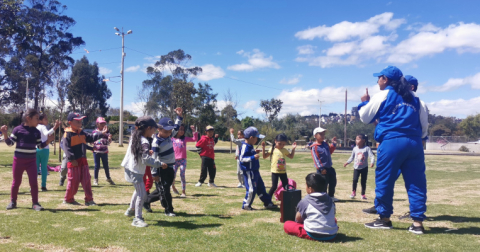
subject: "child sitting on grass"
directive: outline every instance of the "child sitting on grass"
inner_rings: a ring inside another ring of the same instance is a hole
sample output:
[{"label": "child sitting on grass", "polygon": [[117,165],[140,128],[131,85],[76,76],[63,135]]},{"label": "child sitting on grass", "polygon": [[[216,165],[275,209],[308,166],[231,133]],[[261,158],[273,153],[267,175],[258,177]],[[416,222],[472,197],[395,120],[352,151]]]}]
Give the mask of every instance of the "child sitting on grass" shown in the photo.
[{"label": "child sitting on grass", "polygon": [[355,198],[356,194],[356,190],[359,178],[361,174],[361,182],[362,192],[361,190],[362,199],[365,200],[367,199],[365,195],[366,189],[366,184],[368,172],[368,157],[370,157],[371,167],[373,167],[375,158],[373,153],[369,146],[365,146],[366,139],[366,135],[360,134],[356,136],[356,146],[352,151],[351,157],[347,161],[344,165],[345,168],[349,164],[355,159],[354,166],[354,171],[352,189],[352,193],[350,197],[351,199]]},{"label": "child sitting on grass", "polygon": [[286,221],[284,224],[284,230],[287,234],[310,240],[325,241],[333,240],[336,237],[338,230],[337,222],[335,216],[336,209],[332,198],[326,193],[327,185],[327,181],[323,175],[316,173],[311,173],[306,176],[306,190],[308,195],[297,204],[296,221]]}]

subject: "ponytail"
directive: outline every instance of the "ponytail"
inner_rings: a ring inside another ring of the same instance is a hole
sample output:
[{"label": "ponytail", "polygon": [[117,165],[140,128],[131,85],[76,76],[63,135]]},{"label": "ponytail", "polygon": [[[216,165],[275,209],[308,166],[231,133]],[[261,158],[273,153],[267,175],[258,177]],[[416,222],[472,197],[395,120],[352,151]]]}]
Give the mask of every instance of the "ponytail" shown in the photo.
[{"label": "ponytail", "polygon": [[389,78],[389,82],[388,85],[392,86],[395,92],[402,97],[405,102],[411,102],[413,99],[413,97],[410,91],[411,91],[411,84],[408,83],[403,76],[398,80],[390,80]]}]

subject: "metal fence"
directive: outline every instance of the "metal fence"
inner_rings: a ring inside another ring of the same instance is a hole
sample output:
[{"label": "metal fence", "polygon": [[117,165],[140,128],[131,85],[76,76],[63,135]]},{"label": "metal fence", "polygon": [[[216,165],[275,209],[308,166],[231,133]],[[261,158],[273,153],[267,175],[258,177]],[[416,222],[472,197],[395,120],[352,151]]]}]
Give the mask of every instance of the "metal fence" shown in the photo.
[{"label": "metal fence", "polygon": [[445,144],[450,143],[464,143],[478,141],[478,139],[472,138],[470,138],[466,136],[429,136],[428,142],[435,143]]}]

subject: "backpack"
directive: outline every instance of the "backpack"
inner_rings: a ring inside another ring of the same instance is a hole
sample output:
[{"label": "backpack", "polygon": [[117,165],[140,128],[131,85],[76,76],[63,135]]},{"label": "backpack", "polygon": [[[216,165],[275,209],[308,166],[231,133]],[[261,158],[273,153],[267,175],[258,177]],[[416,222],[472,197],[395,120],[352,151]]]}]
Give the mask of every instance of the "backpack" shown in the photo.
[{"label": "backpack", "polygon": [[[282,184],[281,180],[277,189],[274,193],[275,197],[277,201],[281,201],[282,200],[281,196],[281,192],[285,190],[283,185]],[[288,181],[288,185],[289,185],[296,189],[296,182],[292,179],[289,178]]]}]

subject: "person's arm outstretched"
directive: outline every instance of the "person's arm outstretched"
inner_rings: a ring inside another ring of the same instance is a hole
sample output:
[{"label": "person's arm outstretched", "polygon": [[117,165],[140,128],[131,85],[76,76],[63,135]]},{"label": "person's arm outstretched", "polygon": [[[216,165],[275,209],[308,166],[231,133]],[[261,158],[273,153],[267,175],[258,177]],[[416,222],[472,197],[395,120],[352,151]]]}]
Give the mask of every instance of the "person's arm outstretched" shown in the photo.
[{"label": "person's arm outstretched", "polygon": [[292,149],[291,153],[290,153],[286,156],[289,157],[291,159],[293,159],[295,154],[295,149],[297,146],[296,142],[295,141],[292,145]]},{"label": "person's arm outstretched", "polygon": [[345,164],[344,162],[344,167],[345,167],[353,161],[355,157],[355,147],[352,151],[352,153],[350,157],[346,162]]}]

